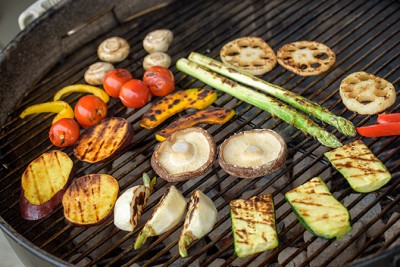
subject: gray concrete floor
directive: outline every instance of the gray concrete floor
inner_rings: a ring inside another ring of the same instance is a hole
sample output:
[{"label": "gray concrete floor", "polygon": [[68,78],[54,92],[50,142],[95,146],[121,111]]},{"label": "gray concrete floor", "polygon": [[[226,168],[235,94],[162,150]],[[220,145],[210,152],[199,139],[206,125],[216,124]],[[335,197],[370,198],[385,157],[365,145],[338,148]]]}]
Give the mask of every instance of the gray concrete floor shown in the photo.
[{"label": "gray concrete floor", "polygon": [[[18,20],[18,16],[28,7],[36,1],[33,0],[0,0],[0,51],[17,35],[19,31]],[[0,266],[3,267],[24,267],[23,263],[19,259],[5,238],[3,233],[0,230],[0,257],[1,261]]]}]

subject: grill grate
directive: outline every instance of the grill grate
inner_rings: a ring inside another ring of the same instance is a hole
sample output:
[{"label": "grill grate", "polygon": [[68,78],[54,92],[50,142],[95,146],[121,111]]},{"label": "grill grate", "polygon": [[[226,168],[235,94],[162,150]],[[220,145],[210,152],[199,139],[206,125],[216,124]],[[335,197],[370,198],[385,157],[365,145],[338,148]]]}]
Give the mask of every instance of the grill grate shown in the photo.
[{"label": "grill grate", "polygon": [[[269,81],[301,94],[351,120],[356,126],[374,123],[375,117],[356,115],[343,107],[338,92],[340,81],[351,72],[363,70],[387,79],[398,87],[400,62],[399,3],[392,1],[278,1],[217,1],[207,2],[196,0],[172,4],[149,15],[126,22],[82,48],[77,53],[68,56],[33,87],[28,89],[25,97],[8,119],[0,135],[1,164],[0,193],[0,214],[4,220],[32,243],[67,262],[84,266],[131,266],[135,263],[145,266],[163,265],[206,266],[220,262],[219,266],[256,266],[277,265],[280,254],[287,254],[286,259],[278,262],[284,266],[307,252],[307,258],[297,263],[301,266],[325,266],[342,255],[377,224],[381,225],[347,261],[354,261],[378,251],[382,252],[394,244],[399,244],[400,234],[396,234],[386,240],[383,238],[393,225],[400,222],[400,184],[399,159],[400,141],[398,137],[364,140],[378,158],[382,160],[394,176],[391,183],[374,194],[355,194],[340,175],[325,160],[323,154],[327,149],[309,137],[266,113],[224,94],[220,94],[214,106],[234,108],[237,113],[236,119],[222,126],[214,125],[205,127],[214,137],[218,144],[235,132],[255,128],[271,128],[282,134],[288,143],[289,149],[288,160],[285,167],[263,178],[251,180],[233,178],[222,171],[217,164],[203,177],[175,184],[187,198],[198,187],[213,199],[219,212],[219,220],[211,233],[205,238],[194,243],[187,259],[181,259],[177,251],[177,239],[182,223],[161,236],[153,238],[139,251],[133,249],[134,239],[166,188],[167,183],[159,178],[154,194],[150,198],[139,227],[132,233],[121,232],[114,227],[111,219],[99,226],[88,228],[73,227],[65,222],[60,206],[48,218],[34,222],[21,220],[19,213],[20,176],[29,162],[44,152],[53,149],[47,135],[52,119],[52,115],[35,115],[20,121],[18,114],[29,105],[51,100],[56,90],[66,85],[83,82],[83,73],[90,64],[97,61],[96,50],[98,44],[108,36],[118,35],[127,39],[132,46],[129,58],[115,66],[119,68],[128,68],[136,78],[142,76],[141,62],[145,54],[140,42],[149,31],[159,28],[169,28],[174,32],[175,38],[169,52],[174,62],[194,50],[216,58],[222,45],[235,38],[250,35],[263,37],[275,51],[283,44],[299,40],[315,40],[325,43],[335,51],[338,59],[330,71],[314,77],[299,77],[278,66],[263,78]],[[290,219],[293,214],[282,196],[287,190],[315,176],[321,176],[341,202],[347,201],[348,210],[364,205],[360,212],[351,218],[353,225],[362,222],[360,229],[336,249],[332,249],[333,241],[320,242],[314,236],[304,241],[305,232],[296,220]],[[228,202],[233,198],[246,197],[264,193],[273,193],[277,217],[280,246],[275,250],[239,259],[233,253]],[[149,161],[155,143],[154,131],[141,129],[137,123],[149,105],[139,110],[126,110],[119,101],[112,99],[108,104],[109,114],[126,118],[134,125],[135,135],[132,144],[123,150],[118,159],[91,165],[80,162],[73,157],[71,147],[63,150],[73,158],[77,171],[76,177],[89,173],[109,173],[119,181],[121,191],[141,182],[141,174],[145,171],[153,175]],[[176,88],[204,87],[205,85],[173,69],[177,83]],[[74,105],[80,96],[72,95],[65,99]],[[377,205],[381,208],[374,216],[364,219]],[[400,102],[398,100],[388,111],[399,112]],[[329,125],[328,130],[334,132],[343,141],[348,141]],[[372,195],[374,199],[363,204]],[[320,254],[327,255],[321,260]]]}]

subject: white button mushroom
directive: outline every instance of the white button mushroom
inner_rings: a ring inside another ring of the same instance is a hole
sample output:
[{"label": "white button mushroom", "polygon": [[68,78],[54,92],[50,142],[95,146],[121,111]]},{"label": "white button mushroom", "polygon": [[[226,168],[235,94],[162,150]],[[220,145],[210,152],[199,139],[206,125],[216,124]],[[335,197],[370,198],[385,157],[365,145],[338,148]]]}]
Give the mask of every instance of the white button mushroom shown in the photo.
[{"label": "white button mushroom", "polygon": [[143,64],[143,68],[146,70],[151,67],[154,66],[161,66],[167,68],[169,67],[171,63],[171,59],[169,55],[165,53],[161,52],[155,52],[147,55],[144,59]]},{"label": "white button mushroom", "polygon": [[158,52],[165,52],[168,50],[169,46],[173,39],[173,34],[170,30],[166,29],[161,29],[153,31],[148,34],[147,34],[143,41],[143,45],[145,50],[149,53]]},{"label": "white button mushroom", "polygon": [[84,75],[84,78],[87,83],[93,85],[101,85],[103,82],[105,76],[109,71],[114,69],[114,67],[111,63],[103,62],[97,62],[91,65],[90,65]]},{"label": "white button mushroom", "polygon": [[105,40],[99,45],[98,50],[98,56],[101,60],[112,63],[120,62],[122,61],[128,56],[130,48],[129,44],[125,39],[118,37],[112,37]]}]

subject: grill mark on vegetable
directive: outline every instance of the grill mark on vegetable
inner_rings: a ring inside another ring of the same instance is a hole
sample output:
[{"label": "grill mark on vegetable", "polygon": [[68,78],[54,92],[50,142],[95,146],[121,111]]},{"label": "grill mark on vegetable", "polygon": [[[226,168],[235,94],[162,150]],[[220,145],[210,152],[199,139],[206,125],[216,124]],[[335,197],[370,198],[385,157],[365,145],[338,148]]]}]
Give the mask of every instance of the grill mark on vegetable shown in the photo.
[{"label": "grill mark on vegetable", "polygon": [[134,205],[132,205],[132,213],[131,222],[134,226],[137,224],[139,217],[141,214],[143,210],[146,200],[146,195],[144,191],[140,192],[138,196],[136,196],[136,192],[140,189],[138,187],[133,193],[135,197],[134,198],[132,202],[132,204],[136,204]]},{"label": "grill mark on vegetable", "polygon": [[189,219],[188,218],[188,223],[189,225],[192,220],[192,219],[194,212],[198,206],[199,204],[199,194],[197,190],[192,196],[191,199],[192,210],[191,208],[190,212],[188,217]]},{"label": "grill mark on vegetable", "polygon": [[76,203],[78,204],[78,208],[81,221],[83,223],[85,222],[84,215],[84,213],[81,202],[79,201]]},{"label": "grill mark on vegetable", "polygon": [[370,172],[366,172],[366,171],[370,169],[364,169],[365,172],[364,173],[360,174],[353,174],[349,177],[363,177],[369,175],[373,175],[379,173],[385,173],[388,171],[384,170],[370,170]]},{"label": "grill mark on vegetable", "polygon": [[[43,204],[44,202],[44,200],[41,194],[41,192],[39,182],[39,177],[36,175],[35,175],[33,180],[36,193],[37,197],[39,201],[39,203]],[[45,177],[48,178],[44,181],[45,183],[50,182],[46,180],[50,180],[49,178],[49,174],[46,163],[46,160],[42,156],[38,158],[38,164],[39,164],[45,167],[46,175]]]}]

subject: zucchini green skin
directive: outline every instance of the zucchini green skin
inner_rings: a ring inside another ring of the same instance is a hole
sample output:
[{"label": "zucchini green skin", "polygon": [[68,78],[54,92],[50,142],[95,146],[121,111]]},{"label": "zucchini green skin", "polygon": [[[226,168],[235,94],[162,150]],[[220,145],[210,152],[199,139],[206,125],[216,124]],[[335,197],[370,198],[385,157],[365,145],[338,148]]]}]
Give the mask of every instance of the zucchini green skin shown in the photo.
[{"label": "zucchini green skin", "polygon": [[267,250],[272,249],[277,247],[279,243],[277,233],[276,231],[275,214],[272,196],[269,194],[253,197],[247,200],[240,199],[231,201],[231,212],[232,228],[234,240],[234,246],[236,255],[240,258]]},{"label": "zucchini green skin", "polygon": [[369,193],[377,190],[384,186],[393,178],[382,162],[378,160],[369,149],[361,140],[357,140],[336,149],[324,153],[324,154],[335,168],[342,174],[354,191],[362,193]]},{"label": "zucchini green skin", "polygon": [[[318,237],[326,239],[338,239],[348,233],[352,228],[350,222],[350,214],[345,206],[344,206],[330,193],[329,189],[320,177],[315,177],[308,182],[286,193],[285,198],[291,207],[297,218],[304,227],[311,233]],[[317,206],[314,211],[318,211],[318,206],[325,210],[325,214],[318,213],[315,217],[309,215],[313,211],[310,207],[305,208],[301,205],[305,203],[311,206],[313,205]],[[335,211],[337,212],[336,215],[339,215],[344,218],[339,222],[331,217],[335,214],[329,214],[329,208],[332,208],[332,204]],[[331,229],[321,229],[315,222],[323,222],[324,227],[328,226],[332,226]],[[300,192],[300,197],[294,197],[292,193],[296,191]],[[319,201],[318,195],[324,195],[324,201]],[[316,199],[318,203],[308,201]],[[320,193],[314,191],[318,190]]]}]

